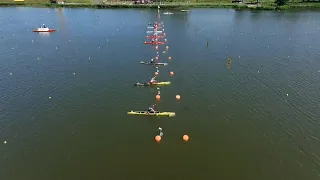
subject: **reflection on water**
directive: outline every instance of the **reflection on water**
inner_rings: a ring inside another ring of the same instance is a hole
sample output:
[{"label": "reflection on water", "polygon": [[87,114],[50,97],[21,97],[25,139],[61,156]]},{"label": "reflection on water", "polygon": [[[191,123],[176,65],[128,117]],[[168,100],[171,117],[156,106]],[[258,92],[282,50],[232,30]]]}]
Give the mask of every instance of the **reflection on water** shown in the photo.
[{"label": "reflection on water", "polygon": [[50,33],[48,32],[39,32],[40,37],[41,36],[48,37],[50,36]]}]

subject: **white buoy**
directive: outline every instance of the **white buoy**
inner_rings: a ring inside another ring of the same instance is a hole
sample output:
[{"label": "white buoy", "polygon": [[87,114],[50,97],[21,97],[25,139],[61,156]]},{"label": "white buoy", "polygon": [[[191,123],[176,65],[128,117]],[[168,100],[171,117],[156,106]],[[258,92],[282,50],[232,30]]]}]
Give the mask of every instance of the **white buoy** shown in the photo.
[{"label": "white buoy", "polygon": [[75,73],[72,74],[75,75]]},{"label": "white buoy", "polygon": [[90,56],[89,59],[91,59]]},{"label": "white buoy", "polygon": [[6,142],[8,141],[4,141],[4,144],[8,143]]},{"label": "white buoy", "polygon": [[285,95],[288,96],[288,94]]},{"label": "white buoy", "polygon": [[51,96],[48,98],[51,99]]},{"label": "white buoy", "polygon": [[259,74],[259,71],[258,72]]},{"label": "white buoy", "polygon": [[12,73],[9,74],[12,75]]},{"label": "white buoy", "polygon": [[41,58],[38,57],[37,59],[39,60]]}]

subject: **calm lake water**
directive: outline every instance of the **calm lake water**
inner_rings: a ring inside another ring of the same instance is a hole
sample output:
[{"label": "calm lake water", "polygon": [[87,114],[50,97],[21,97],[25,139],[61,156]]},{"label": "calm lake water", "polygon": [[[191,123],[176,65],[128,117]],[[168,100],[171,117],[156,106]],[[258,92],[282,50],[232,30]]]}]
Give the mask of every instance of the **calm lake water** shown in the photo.
[{"label": "calm lake water", "polygon": [[[176,111],[176,118],[161,118],[128,116],[126,112],[132,110],[146,110],[149,105],[155,103],[156,88],[134,88],[132,83],[149,81],[155,71],[155,67],[138,64],[155,56],[156,52],[151,45],[144,45],[147,23],[157,20],[156,11],[144,9],[111,10],[20,8],[1,8],[0,15],[0,180],[101,180],[106,179],[129,180],[196,180],[200,179],[239,180],[311,180],[320,179],[320,50],[320,12],[299,12],[237,11],[230,9],[194,9],[188,13],[177,12],[173,15],[161,16],[167,35],[168,53],[160,55],[160,62],[168,62],[168,56],[173,57],[167,67],[160,67],[159,81],[172,81],[171,86],[161,88],[161,100],[156,108],[160,111]],[[33,33],[33,29],[44,23],[58,31],[49,35]],[[159,126],[164,129],[161,144],[154,141]],[[185,133],[191,137],[188,143],[183,142],[182,137]],[[227,68],[227,58],[232,58],[231,69]],[[175,100],[176,93],[182,96],[180,101]],[[169,74],[170,70],[176,73],[172,78]],[[164,51],[164,46],[160,46],[159,52]]]}]

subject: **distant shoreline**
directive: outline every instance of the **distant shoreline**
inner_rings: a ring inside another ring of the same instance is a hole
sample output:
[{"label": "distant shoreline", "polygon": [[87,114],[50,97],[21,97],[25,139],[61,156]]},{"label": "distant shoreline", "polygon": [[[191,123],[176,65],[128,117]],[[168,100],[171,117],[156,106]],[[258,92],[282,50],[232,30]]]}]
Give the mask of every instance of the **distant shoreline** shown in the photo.
[{"label": "distant shoreline", "polygon": [[[180,9],[205,8],[226,8],[241,9],[264,10],[278,10],[301,9],[320,9],[320,3],[290,3],[284,6],[266,5],[262,4],[258,5],[254,4],[228,3],[194,3],[190,4],[186,3],[181,3],[179,4],[160,4],[161,8],[168,9]],[[21,6],[30,7],[37,7],[58,8],[62,7],[71,8],[85,8],[108,9],[125,8],[156,9],[158,6],[158,4],[143,5],[135,4],[99,4],[77,3],[64,4],[44,3],[38,3],[10,2],[6,3],[0,2],[0,7],[17,7]]]}]

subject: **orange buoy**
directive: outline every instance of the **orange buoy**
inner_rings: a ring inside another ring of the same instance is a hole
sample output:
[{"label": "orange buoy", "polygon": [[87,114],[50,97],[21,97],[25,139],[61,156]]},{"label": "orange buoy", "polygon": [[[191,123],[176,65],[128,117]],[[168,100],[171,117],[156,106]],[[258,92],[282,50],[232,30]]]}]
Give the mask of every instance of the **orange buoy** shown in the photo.
[{"label": "orange buoy", "polygon": [[179,100],[180,100],[181,96],[180,98],[180,95],[176,95],[176,99]]},{"label": "orange buoy", "polygon": [[167,42],[167,39],[164,39],[165,42]]},{"label": "orange buoy", "polygon": [[172,77],[174,74],[174,72],[171,71],[170,74]]},{"label": "orange buoy", "polygon": [[159,73],[157,72],[155,72],[156,77]]},{"label": "orange buoy", "polygon": [[171,60],[173,58],[169,57],[168,56],[168,60]]},{"label": "orange buoy", "polygon": [[160,94],[156,95],[156,100],[160,100],[160,95],[158,95]]},{"label": "orange buoy", "polygon": [[155,136],[155,140],[158,142],[162,141],[161,140],[161,136],[160,135],[156,135],[158,136]]},{"label": "orange buoy", "polygon": [[[186,143],[189,139],[189,136],[188,135],[184,135],[183,138],[183,139]],[[161,141],[161,136],[160,139]]]},{"label": "orange buoy", "polygon": [[157,60],[158,60],[158,56],[154,58],[156,59]]}]

